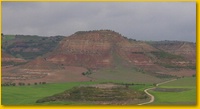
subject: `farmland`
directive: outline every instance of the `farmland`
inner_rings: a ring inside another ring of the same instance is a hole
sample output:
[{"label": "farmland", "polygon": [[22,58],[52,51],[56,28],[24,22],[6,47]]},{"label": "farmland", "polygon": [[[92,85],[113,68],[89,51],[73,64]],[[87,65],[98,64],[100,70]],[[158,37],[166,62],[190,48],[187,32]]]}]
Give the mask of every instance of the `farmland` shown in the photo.
[{"label": "farmland", "polygon": [[[57,101],[41,103],[36,103],[37,100],[60,93],[64,91],[73,89],[75,87],[79,86],[83,86],[99,84],[104,84],[109,82],[107,81],[93,81],[91,82],[76,82],[58,83],[54,83],[42,84],[26,86],[6,86],[2,87],[2,104],[5,105],[61,105],[65,104],[70,105],[85,105],[91,104],[89,105],[95,104],[92,102],[84,101]],[[196,77],[184,77],[186,78],[181,78],[177,80],[167,83],[160,85],[156,88],[156,89],[148,91],[155,97],[155,101],[152,103],[147,105],[181,105],[183,104],[188,105],[192,105],[196,103]],[[134,83],[128,87],[132,90],[142,91],[150,87],[153,87],[153,84],[138,84]],[[128,83],[123,83],[117,82],[117,84],[131,84],[130,82]]]},{"label": "farmland", "polygon": [[169,105],[167,104],[174,105],[183,105],[183,104],[187,105],[191,105],[196,104],[196,78],[194,77],[188,77],[186,78],[182,78],[175,81],[164,84],[163,84],[159,86],[154,90],[149,91],[151,94],[155,96],[155,101],[151,104],[156,105]]},{"label": "farmland", "polygon": [[71,82],[69,83],[60,83],[40,85],[22,86],[16,86],[2,87],[2,104],[5,105],[34,105],[36,100],[40,98],[48,96],[53,94],[58,93],[76,86],[79,86],[81,84],[95,84],[95,82]]},{"label": "farmland", "polygon": [[[2,104],[5,105],[44,105],[48,104],[57,105],[69,104],[71,105],[76,104],[74,105],[85,104],[90,104],[92,103],[84,102],[86,103],[82,102],[64,101],[60,101],[41,103],[36,103],[37,100],[45,97],[50,96],[55,94],[60,93],[66,90],[72,89],[74,87],[85,85],[89,85],[103,83],[107,83],[105,82],[70,82],[66,83],[53,83],[37,85],[23,86],[7,86],[2,87]],[[138,85],[134,85],[130,86],[131,91],[132,89],[140,91],[148,87],[152,87],[152,84],[136,84]]]}]

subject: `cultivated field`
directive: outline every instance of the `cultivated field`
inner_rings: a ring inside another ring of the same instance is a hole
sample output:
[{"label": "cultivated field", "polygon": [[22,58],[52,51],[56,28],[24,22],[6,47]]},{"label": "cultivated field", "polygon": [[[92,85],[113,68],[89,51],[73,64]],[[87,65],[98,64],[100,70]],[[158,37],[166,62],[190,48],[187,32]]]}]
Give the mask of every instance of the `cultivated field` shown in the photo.
[{"label": "cultivated field", "polygon": [[154,90],[149,91],[151,94],[155,96],[155,101],[149,105],[192,105],[196,104],[196,98],[197,94],[196,87],[196,77],[186,77],[164,84],[163,84],[159,86]]},{"label": "cultivated field", "polygon": [[[48,102],[42,103],[36,103],[37,100],[45,97],[60,93],[66,90],[72,89],[74,87],[81,86],[92,85],[102,83],[107,83],[105,82],[69,82],[67,83],[61,83],[43,84],[38,85],[22,86],[6,86],[2,87],[2,105],[62,105],[66,104],[71,105],[85,105],[92,104],[94,103],[86,102],[81,102],[63,101]],[[132,89],[136,90],[141,91],[149,87],[152,87],[152,84],[137,84],[133,85],[130,85],[129,87],[130,91]],[[140,102],[144,102],[146,101],[142,101]]]},{"label": "cultivated field", "polygon": [[73,87],[78,86],[82,84],[86,85],[90,84],[94,84],[97,82],[71,82],[67,83],[63,83],[47,84],[39,85],[21,86],[14,86],[2,87],[2,105],[35,105],[36,100],[37,100],[44,97],[52,95],[56,93],[58,93],[68,89],[71,89]]}]

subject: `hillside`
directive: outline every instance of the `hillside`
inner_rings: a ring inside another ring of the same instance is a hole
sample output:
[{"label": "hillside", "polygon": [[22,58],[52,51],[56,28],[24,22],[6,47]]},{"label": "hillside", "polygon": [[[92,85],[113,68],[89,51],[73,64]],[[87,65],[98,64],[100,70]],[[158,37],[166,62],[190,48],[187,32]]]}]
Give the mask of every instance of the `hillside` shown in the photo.
[{"label": "hillside", "polygon": [[[3,49],[16,57],[18,53],[22,58],[29,60],[25,65],[21,65],[14,68],[10,70],[8,69],[3,69],[3,80],[9,81],[10,77],[15,79],[10,79],[12,81],[20,81],[31,82],[40,81],[53,82],[76,81],[118,81],[125,82],[148,83],[156,83],[170,78],[187,76],[191,76],[196,74],[195,68],[196,63],[195,58],[196,50],[196,46],[191,46],[190,42],[184,42],[184,45],[180,41],[172,43],[167,44],[163,42],[149,43],[142,41],[131,40],[114,31],[108,30],[96,30],[92,31],[80,31],[73,34],[67,37],[52,37],[46,38],[35,36],[19,36],[24,38],[18,40],[17,36],[11,36],[13,37],[4,41]],[[16,79],[18,73],[21,79]],[[195,56],[192,59],[191,56]],[[32,54],[30,56],[27,54]],[[13,76],[13,71],[15,73]]]},{"label": "hillside", "polygon": [[2,38],[2,50],[6,53],[13,56],[13,57],[22,58],[26,60],[30,60],[34,59],[38,56],[41,56],[51,51],[58,45],[59,41],[63,39],[65,37],[61,36],[57,36],[45,37],[33,35],[3,35]]},{"label": "hillside", "polygon": [[[182,53],[186,53],[183,51],[178,53],[168,52],[166,49],[165,51],[141,41],[130,41],[126,38],[120,34],[110,30],[102,30],[98,31],[85,31],[77,32],[70,36],[63,39],[55,50],[47,56],[47,61],[54,63],[65,65],[69,65],[78,66],[95,69],[105,67],[126,66],[130,66],[130,64],[137,67],[154,72],[155,70],[162,71],[166,71],[166,67],[168,68],[172,66],[183,67],[188,67],[192,62]],[[195,54],[195,45],[191,51],[187,51],[192,55]],[[183,45],[181,49],[187,48],[188,47]]]},{"label": "hillside", "polygon": [[16,58],[11,55],[6,53],[3,51],[2,52],[2,59],[1,57],[2,61],[2,66],[7,66],[12,65],[16,66],[17,65],[25,64],[27,61],[21,58]]},{"label": "hillside", "polygon": [[59,45],[53,52],[48,55],[47,60],[54,63],[61,63],[67,65],[83,66],[84,67],[93,68],[112,67],[118,64],[116,58],[119,57],[118,61],[119,60],[125,64],[134,63],[132,64],[137,65],[145,63],[152,64],[152,63],[149,58],[149,57],[142,53],[157,51],[155,48],[143,42],[131,42],[129,41],[124,37],[120,34],[113,31],[107,30],[99,30],[101,31],[78,32],[62,40]]},{"label": "hillside", "polygon": [[30,62],[26,64],[21,67],[23,69],[29,69],[36,70],[34,69],[39,70],[51,70],[60,69],[64,69],[60,67],[62,66],[60,66],[52,63],[47,62],[45,58],[38,56],[40,57],[38,57],[32,61],[30,61]]},{"label": "hillside", "polygon": [[113,60],[112,54],[115,52],[116,52],[116,46],[118,42],[122,42],[126,40],[119,34],[111,31],[103,31],[103,30],[100,32],[96,31],[86,32],[77,32],[74,34],[62,40],[59,45],[47,58],[48,61],[55,63],[61,63],[65,65],[82,66],[87,68],[87,67],[91,68],[108,67],[112,66]]},{"label": "hillside", "polygon": [[159,41],[155,42],[151,42],[150,44],[156,48],[157,48],[166,52],[173,54],[180,55],[184,57],[188,60],[189,60],[194,63],[196,63],[196,43],[189,42],[179,41]]}]

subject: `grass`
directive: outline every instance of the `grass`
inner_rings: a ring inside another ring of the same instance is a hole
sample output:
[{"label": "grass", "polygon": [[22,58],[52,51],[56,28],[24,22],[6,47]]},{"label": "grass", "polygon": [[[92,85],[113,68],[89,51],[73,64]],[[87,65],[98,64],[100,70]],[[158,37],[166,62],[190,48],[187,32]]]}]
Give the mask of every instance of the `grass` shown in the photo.
[{"label": "grass", "polygon": [[104,81],[120,82],[139,83],[143,83],[147,84],[147,83],[151,84],[156,83],[163,81],[165,81],[169,78],[162,79],[151,75],[137,69],[137,67],[132,66],[128,65],[131,63],[128,63],[125,61],[118,55],[113,52],[112,53],[112,54],[114,62],[113,62],[115,67],[111,69],[112,68],[106,68],[96,71],[98,72],[94,72],[88,77],[95,78],[95,80]]},{"label": "grass", "polygon": [[132,83],[130,82],[137,83],[151,83],[149,84],[156,83],[160,82],[163,81],[167,80],[165,79],[161,79],[154,76],[153,76],[143,73],[136,71],[136,69],[135,68],[131,68],[127,67],[128,68],[120,67],[115,67],[117,68],[110,69],[106,69],[106,68],[91,74],[92,75],[88,75],[92,78],[96,78],[94,79],[101,81],[106,81],[123,82],[127,82]]},{"label": "grass", "polygon": [[[93,105],[88,102],[81,102],[75,101],[77,102],[71,101],[64,101],[48,102],[40,104],[36,103],[35,102],[39,99],[59,93],[64,92],[62,91],[68,90],[74,87],[82,85],[96,84],[99,83],[105,83],[105,80],[104,82],[100,81],[94,82],[76,82],[58,83],[52,83],[41,85],[20,86],[3,86],[2,89],[2,105]],[[147,84],[143,85],[139,84],[137,85],[133,85],[128,88],[133,89],[141,91],[147,88],[152,86],[152,84]]]},{"label": "grass", "polygon": [[132,99],[139,99],[137,100],[143,99],[147,99],[148,96],[142,91],[139,91],[131,89],[126,88],[122,86],[118,87],[110,88],[105,88],[87,87],[76,87],[72,89],[65,91],[61,93],[56,94],[52,96],[47,97],[37,100],[38,103],[48,102],[51,101],[86,101],[97,102],[101,102],[103,101],[109,103],[112,101],[118,102],[119,101],[126,101]]},{"label": "grass", "polygon": [[160,85],[159,88],[186,88],[190,89],[190,90],[178,92],[166,92],[152,91],[154,90],[148,91],[155,96],[155,100],[152,104],[166,105],[173,104],[177,105],[192,104],[196,104],[196,94],[197,96],[196,87],[196,77],[184,77],[186,78],[182,78],[175,81]]},{"label": "grass", "polygon": [[185,59],[181,56],[168,53],[163,51],[158,51],[160,52],[150,52],[153,54],[158,58],[160,59],[161,57],[161,59],[163,58],[166,59],[164,58],[173,59],[178,59],[182,60]]},{"label": "grass", "polygon": [[16,86],[2,87],[2,104],[5,105],[35,105],[36,100],[37,100],[44,97],[52,95],[56,93],[59,93],[65,90],[71,89],[73,87],[81,85],[94,84],[97,82],[70,82],[68,83],[58,83],[50,84],[40,85],[22,86]]}]

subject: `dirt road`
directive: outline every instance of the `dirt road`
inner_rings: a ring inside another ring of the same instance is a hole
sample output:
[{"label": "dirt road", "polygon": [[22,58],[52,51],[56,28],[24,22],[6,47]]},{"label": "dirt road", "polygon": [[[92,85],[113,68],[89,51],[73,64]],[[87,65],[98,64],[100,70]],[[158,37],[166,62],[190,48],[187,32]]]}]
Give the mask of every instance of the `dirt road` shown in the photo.
[{"label": "dirt road", "polygon": [[142,105],[147,104],[154,102],[155,97],[147,91],[150,90],[154,89],[158,86],[162,84],[163,84],[177,80],[178,79],[173,79],[171,80],[170,80],[156,84],[156,87],[148,88],[143,91],[146,93],[149,97],[150,95],[150,101],[138,104],[138,105]]}]

